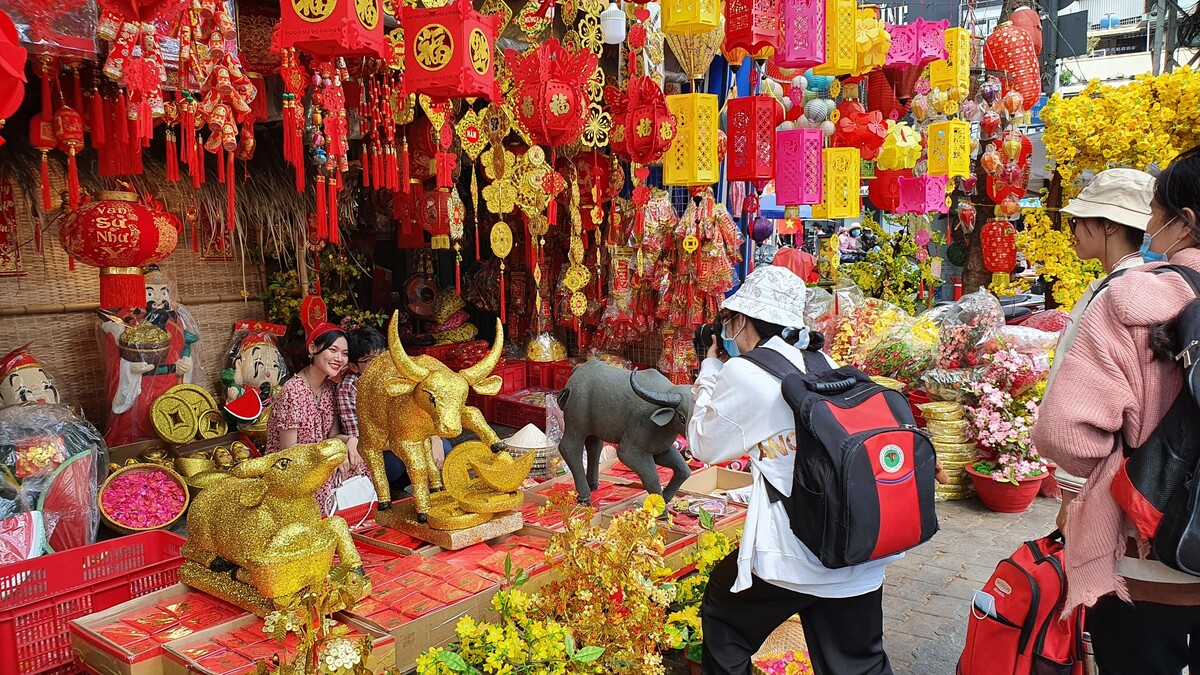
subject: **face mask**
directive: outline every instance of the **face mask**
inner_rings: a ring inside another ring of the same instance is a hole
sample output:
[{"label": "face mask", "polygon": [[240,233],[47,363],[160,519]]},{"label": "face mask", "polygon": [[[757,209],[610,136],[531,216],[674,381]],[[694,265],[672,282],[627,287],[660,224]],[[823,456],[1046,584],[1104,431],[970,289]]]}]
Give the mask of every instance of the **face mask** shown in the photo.
[{"label": "face mask", "polygon": [[727,336],[726,329],[726,325],[722,323],[721,335],[724,351],[732,358],[740,357],[740,350],[736,342],[733,338]]},{"label": "face mask", "polygon": [[1154,238],[1159,234],[1177,218],[1177,216],[1168,221],[1154,234],[1150,234],[1145,238],[1142,246],[1139,252],[1142,256],[1143,260],[1148,263],[1153,262],[1165,262],[1168,256],[1164,253],[1158,253],[1150,250],[1151,244]]}]

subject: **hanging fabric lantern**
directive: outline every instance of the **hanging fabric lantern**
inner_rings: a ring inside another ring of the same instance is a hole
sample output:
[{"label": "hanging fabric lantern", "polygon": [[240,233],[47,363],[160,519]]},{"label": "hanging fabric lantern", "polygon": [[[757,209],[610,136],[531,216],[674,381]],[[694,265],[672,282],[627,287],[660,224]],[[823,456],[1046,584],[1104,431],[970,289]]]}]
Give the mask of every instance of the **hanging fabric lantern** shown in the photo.
[{"label": "hanging fabric lantern", "polygon": [[890,69],[905,69],[919,65],[918,47],[919,43],[919,27],[917,23],[908,24],[887,24],[886,28],[892,40],[890,49],[887,53],[886,60],[884,67]]},{"label": "hanging fabric lantern", "polygon": [[[2,130],[5,120],[18,110],[25,94],[25,65],[27,58],[27,52],[20,44],[20,38],[14,23],[4,11],[0,11],[0,128]],[[0,146],[5,142],[0,136]]]},{"label": "hanging fabric lantern", "polygon": [[984,64],[986,68],[1002,71],[1009,76],[1004,88],[1005,92],[1015,91],[1023,96],[1026,106],[1031,106],[1039,100],[1041,93],[1041,79],[1038,58],[1029,33],[1008,21],[999,26],[984,42]]},{"label": "hanging fabric lantern", "polygon": [[876,168],[875,178],[868,183],[868,196],[872,204],[879,209],[886,212],[896,212],[900,204],[900,185],[899,180],[903,177],[912,177],[912,171],[906,169],[888,170]]},{"label": "hanging fabric lantern", "polygon": [[970,123],[954,119],[931,123],[928,128],[928,173],[936,176],[961,177],[965,178],[971,174],[970,163]]},{"label": "hanging fabric lantern", "polygon": [[386,53],[380,0],[356,0],[352,2],[280,2],[281,15],[277,30],[278,44],[283,49],[294,48],[324,59],[340,56],[367,56],[380,58]]},{"label": "hanging fabric lantern", "polygon": [[529,133],[531,139],[537,144],[551,146],[569,145],[578,139],[587,120],[589,99],[586,85],[597,65],[597,56],[590,51],[572,52],[562,46],[557,39],[551,39],[530,52],[515,55],[509,59],[509,68],[516,88],[513,95],[517,120]]},{"label": "hanging fabric lantern", "polygon": [[448,250],[450,246],[450,192],[446,190],[435,190],[424,194],[420,197],[418,205],[418,224],[431,235],[431,247],[435,250]]},{"label": "hanging fabric lantern", "polygon": [[708,32],[719,27],[721,18],[721,5],[720,0],[663,0],[661,7],[661,19],[662,31],[667,34],[688,35]]},{"label": "hanging fabric lantern", "polygon": [[857,66],[856,35],[856,5],[854,0],[826,0],[825,43],[825,62],[813,68],[813,74],[827,76],[850,75]]},{"label": "hanging fabric lantern", "polygon": [[916,66],[920,68],[939,60],[949,59],[947,48],[948,42],[946,38],[946,32],[949,27],[949,21],[945,19],[932,22],[919,17],[915,22],[918,40],[916,56],[917,60]]},{"label": "hanging fabric lantern", "polygon": [[819,204],[822,200],[823,174],[823,151],[824,133],[819,129],[803,128],[777,132],[776,197],[777,204],[786,206]]},{"label": "hanging fabric lantern", "polygon": [[627,91],[623,92],[613,87],[607,88],[605,97],[609,102],[613,120],[611,147],[618,156],[640,164],[649,164],[661,158],[671,146],[677,131],[674,117],[668,107],[662,90],[654,80],[647,76],[636,76],[629,81]]},{"label": "hanging fabric lantern", "polygon": [[819,65],[825,61],[826,7],[826,0],[795,0],[784,3],[782,17],[782,44],[775,56],[775,63],[781,67],[805,69]]},{"label": "hanging fabric lantern", "polygon": [[403,80],[406,93],[417,93],[440,99],[482,97],[489,101],[498,100],[500,96],[495,78],[494,43],[499,31],[500,14],[485,16],[473,9],[470,0],[457,0],[451,4],[430,9],[416,9],[407,7],[403,9],[405,67]]},{"label": "hanging fabric lantern", "polygon": [[980,242],[985,268],[994,274],[994,279],[1006,280],[1015,268],[1017,263],[1016,250],[1017,232],[1011,223],[1005,220],[990,220],[980,231]]},{"label": "hanging fabric lantern", "polygon": [[766,58],[767,54],[762,52],[766,47],[776,51],[780,45],[780,17],[779,0],[729,0],[725,7],[726,16],[724,50],[729,51],[740,49],[756,55],[756,58]]},{"label": "hanging fabric lantern", "polygon": [[[707,72],[714,56],[720,47],[724,34],[723,28],[720,26],[707,32],[685,35],[666,34],[666,40],[684,72],[690,80],[695,81],[702,79]],[[722,24],[725,19],[721,18]]]},{"label": "hanging fabric lantern", "polygon": [[820,219],[857,218],[861,212],[860,186],[861,182],[861,158],[857,148],[827,148],[823,150],[824,181],[822,202],[813,207],[813,217]]},{"label": "hanging fabric lantern", "polygon": [[1009,17],[1010,21],[1017,27],[1028,33],[1038,58],[1042,55],[1043,44],[1042,21],[1037,12],[1030,7],[1023,6],[1015,9]]},{"label": "hanging fabric lantern", "polygon": [[667,104],[674,116],[677,128],[675,138],[663,159],[663,184],[670,186],[694,186],[715,184],[719,179],[719,168],[717,146],[719,104],[717,95],[692,93],[666,96]]},{"label": "hanging fabric lantern", "polygon": [[922,151],[922,147],[920,134],[905,122],[890,122],[888,126],[888,135],[884,142],[877,159],[877,168],[885,170],[912,169],[920,158]]},{"label": "hanging fabric lantern", "polygon": [[64,211],[59,222],[60,242],[65,251],[74,258],[100,269],[100,307],[107,309],[125,309],[145,306],[145,285],[141,267],[164,260],[175,249],[179,224],[174,215],[164,210],[158,202],[143,202],[132,192],[100,192],[97,199],[83,204],[80,209]]},{"label": "hanging fabric lantern", "polygon": [[777,102],[769,95],[755,95],[731,99],[727,103],[727,116],[729,152],[727,164],[727,180],[732,181],[765,181],[774,177],[775,163],[775,137]]},{"label": "hanging fabric lantern", "polygon": [[871,111],[878,111],[885,119],[892,120],[898,119],[907,113],[907,107],[900,103],[890,81],[884,71],[877,70],[870,73],[867,77],[867,109]]},{"label": "hanging fabric lantern", "polygon": [[73,210],[79,208],[80,196],[80,190],[76,160],[76,155],[84,147],[84,123],[82,115],[71,107],[63,105],[54,113],[54,132],[60,149],[68,155],[68,169],[67,173],[69,208]]},{"label": "hanging fabric lantern", "polygon": [[944,42],[947,55],[945,59],[934,61],[930,64],[930,84],[946,92],[957,91],[965,93],[969,87],[971,38],[968,30],[960,28],[945,29]]},{"label": "hanging fabric lantern", "polygon": [[922,176],[912,177],[902,176],[898,178],[899,186],[899,204],[896,210],[897,214],[911,213],[915,214],[942,213],[948,213],[950,200],[946,195],[946,188],[949,179],[945,176],[932,176],[927,174]]}]

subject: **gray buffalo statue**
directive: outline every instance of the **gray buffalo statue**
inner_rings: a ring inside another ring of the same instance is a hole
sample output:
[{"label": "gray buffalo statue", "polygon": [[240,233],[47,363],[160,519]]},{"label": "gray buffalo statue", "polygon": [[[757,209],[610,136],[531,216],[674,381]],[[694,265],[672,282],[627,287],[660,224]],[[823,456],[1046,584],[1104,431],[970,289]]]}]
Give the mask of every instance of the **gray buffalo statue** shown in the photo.
[{"label": "gray buffalo statue", "polygon": [[[574,478],[579,501],[589,505],[591,492],[599,486],[599,462],[603,444],[616,444],[618,458],[638,475],[646,490],[670,500],[691,473],[683,455],[673,446],[677,436],[685,434],[692,407],[691,387],[674,385],[657,370],[632,372],[597,361],[589,361],[575,369],[559,396],[564,413],[564,431],[559,450]],[[664,491],[655,465],[671,468],[674,474]],[[584,469],[584,448],[588,451],[586,475]]]}]

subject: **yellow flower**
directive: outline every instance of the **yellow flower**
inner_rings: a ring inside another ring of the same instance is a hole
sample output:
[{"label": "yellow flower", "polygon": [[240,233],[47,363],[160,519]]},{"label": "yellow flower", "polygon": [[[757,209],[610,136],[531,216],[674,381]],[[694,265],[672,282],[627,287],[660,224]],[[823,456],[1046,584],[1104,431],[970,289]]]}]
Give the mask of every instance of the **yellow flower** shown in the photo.
[{"label": "yellow flower", "polygon": [[642,509],[652,514],[656,517],[663,514],[666,509],[666,504],[664,498],[658,494],[650,494],[642,505]]}]

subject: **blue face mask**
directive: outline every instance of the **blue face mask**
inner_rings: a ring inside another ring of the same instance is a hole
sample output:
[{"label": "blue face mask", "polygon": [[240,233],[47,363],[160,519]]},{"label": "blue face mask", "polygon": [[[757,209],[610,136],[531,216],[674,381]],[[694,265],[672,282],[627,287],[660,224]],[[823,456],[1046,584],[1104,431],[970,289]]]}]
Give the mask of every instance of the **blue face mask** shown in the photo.
[{"label": "blue face mask", "polygon": [[1168,258],[1167,254],[1155,252],[1150,250],[1151,244],[1155,236],[1159,234],[1177,218],[1177,216],[1168,221],[1155,234],[1150,234],[1145,238],[1142,246],[1139,252],[1145,262],[1165,262]]},{"label": "blue face mask", "polygon": [[740,357],[740,350],[735,340],[727,336],[726,332],[726,328],[724,324],[722,324],[721,335],[724,351],[732,358]]}]

